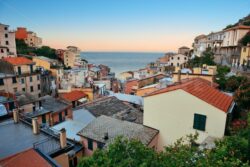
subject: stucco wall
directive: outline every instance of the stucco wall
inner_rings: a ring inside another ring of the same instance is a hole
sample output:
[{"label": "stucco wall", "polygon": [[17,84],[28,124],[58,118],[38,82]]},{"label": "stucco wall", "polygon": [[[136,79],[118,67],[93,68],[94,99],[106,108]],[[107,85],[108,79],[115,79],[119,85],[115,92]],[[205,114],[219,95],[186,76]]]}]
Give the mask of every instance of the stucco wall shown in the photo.
[{"label": "stucco wall", "polygon": [[198,143],[204,140],[207,136],[217,137],[219,138],[224,136],[225,125],[226,121],[226,113],[205,102],[190,94],[182,90],[177,90],[170,92],[147,97],[144,98],[144,124],[160,131],[159,136],[158,145],[158,149],[162,150],[164,146],[175,143],[174,142],[178,139],[189,134],[194,134],[196,130],[193,127],[194,114],[196,113],[205,115],[207,116],[205,132],[201,131],[197,131],[199,134]]}]

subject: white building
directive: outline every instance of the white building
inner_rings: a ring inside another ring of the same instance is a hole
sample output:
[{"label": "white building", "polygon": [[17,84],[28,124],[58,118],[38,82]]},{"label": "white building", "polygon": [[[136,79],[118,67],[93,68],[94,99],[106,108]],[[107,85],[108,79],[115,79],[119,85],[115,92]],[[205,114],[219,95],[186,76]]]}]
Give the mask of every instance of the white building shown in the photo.
[{"label": "white building", "polygon": [[6,25],[0,23],[0,58],[10,56],[16,56],[16,49],[15,36],[15,32],[9,31],[9,27],[10,26]]},{"label": "white building", "polygon": [[182,81],[182,83],[169,86],[158,90],[144,97],[144,113],[143,124],[145,125],[160,130],[157,150],[163,150],[165,146],[172,144],[182,137],[198,132],[199,136],[196,142],[199,144],[204,144],[208,138],[221,138],[224,136],[228,114],[231,113],[234,106],[233,98],[223,93],[211,86],[211,83],[200,78],[196,78],[186,81]]},{"label": "white building", "polygon": [[207,43],[207,36],[205,35],[201,35],[197,36],[194,40],[193,47],[194,48],[193,50],[193,54],[194,56],[198,56],[198,57],[202,56],[202,54],[206,49],[207,45],[206,41]]},{"label": "white building", "polygon": [[64,65],[67,67],[71,67],[71,68],[75,67],[79,67],[86,68],[87,67],[87,63],[83,60],[82,59],[80,56],[80,54],[81,50],[78,48],[74,46],[68,46],[66,51],[64,53]]},{"label": "white building", "polygon": [[188,60],[188,56],[181,54],[176,54],[174,55],[169,58],[168,65],[171,66],[177,67],[184,66],[186,65],[184,64],[186,64]]},{"label": "white building", "polygon": [[79,88],[84,86],[86,78],[88,75],[88,70],[85,68],[73,68],[75,69],[65,70],[64,69],[64,73],[63,78],[62,78],[60,87],[63,89],[68,89],[72,87],[79,87]]}]

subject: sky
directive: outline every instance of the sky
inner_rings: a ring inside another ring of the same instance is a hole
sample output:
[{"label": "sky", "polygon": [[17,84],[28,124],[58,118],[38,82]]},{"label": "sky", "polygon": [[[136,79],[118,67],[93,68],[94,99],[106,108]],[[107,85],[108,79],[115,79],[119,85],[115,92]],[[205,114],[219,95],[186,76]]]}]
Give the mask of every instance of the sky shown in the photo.
[{"label": "sky", "polygon": [[56,48],[64,48],[70,45],[74,45],[78,47],[83,51],[115,51],[148,52],[157,52],[176,51],[178,47],[185,46],[191,47],[194,37],[201,34],[207,34],[213,31],[219,31],[229,24],[233,24],[246,15],[250,14],[250,0],[160,0],[0,0],[0,23],[10,25],[10,29],[14,30],[17,27],[26,27],[28,30],[36,32],[43,40],[43,44]]}]

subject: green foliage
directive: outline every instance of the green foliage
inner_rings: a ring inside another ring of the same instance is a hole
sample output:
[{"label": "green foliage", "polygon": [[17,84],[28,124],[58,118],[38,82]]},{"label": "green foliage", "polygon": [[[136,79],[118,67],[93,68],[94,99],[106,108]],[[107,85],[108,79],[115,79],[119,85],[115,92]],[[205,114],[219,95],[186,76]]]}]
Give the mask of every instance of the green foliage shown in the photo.
[{"label": "green foliage", "polygon": [[245,110],[249,111],[250,109],[250,81],[244,81],[236,92],[235,95],[235,100],[238,106],[243,110]]},{"label": "green foliage", "polygon": [[233,76],[229,78],[226,80],[225,86],[225,90],[230,92],[234,92],[235,91],[239,88],[241,84],[247,81],[248,80],[244,77],[240,76]]},{"label": "green foliage", "polygon": [[208,50],[208,51],[203,52],[202,56],[201,57],[197,57],[197,56],[192,59],[191,58],[188,62],[188,66],[192,68],[195,67],[202,67],[203,64],[210,65],[215,65],[213,53],[212,52]]},{"label": "green foliage", "polygon": [[107,167],[105,166],[114,167],[138,167],[136,166],[145,167],[157,166],[164,167],[191,167],[198,166],[196,167],[209,166],[217,166],[228,167],[247,166],[247,164],[242,162],[247,162],[247,147],[248,147],[246,138],[239,136],[226,137],[224,140],[221,140],[216,143],[216,148],[209,150],[201,150],[195,146],[193,146],[194,141],[197,139],[198,135],[197,134],[193,135],[190,135],[185,138],[181,138],[173,145],[166,147],[163,152],[156,152],[152,149],[148,148],[138,141],[134,140],[129,140],[119,137],[115,140],[113,144],[110,144],[108,148],[102,150],[98,150],[90,157],[83,157],[77,167]]},{"label": "green foliage", "polygon": [[240,42],[243,46],[247,46],[248,43],[250,43],[250,32],[248,32],[240,41]]},{"label": "green foliage", "polygon": [[34,55],[34,54],[40,56],[44,56],[49,58],[56,59],[57,57],[55,52],[56,50],[52,48],[51,48],[48,46],[43,46],[40,48],[29,47],[25,42],[24,40],[20,40],[16,39],[16,41],[17,53],[19,54]]},{"label": "green foliage", "polygon": [[39,56],[44,56],[49,58],[56,59],[57,57],[55,52],[56,50],[52,48],[51,48],[48,46],[42,46],[42,47],[35,50],[34,53]]}]

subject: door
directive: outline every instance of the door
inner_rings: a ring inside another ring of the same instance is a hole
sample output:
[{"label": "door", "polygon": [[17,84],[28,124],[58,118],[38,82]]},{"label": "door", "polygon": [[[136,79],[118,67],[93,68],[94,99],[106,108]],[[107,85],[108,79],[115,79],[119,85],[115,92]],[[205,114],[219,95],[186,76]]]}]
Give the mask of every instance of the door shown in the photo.
[{"label": "door", "polygon": [[46,122],[46,115],[42,115],[42,123],[45,124]]},{"label": "door", "polygon": [[60,112],[59,115],[59,122],[62,122],[63,120],[62,116],[62,112]]},{"label": "door", "polygon": [[21,67],[18,67],[18,75],[21,75]]}]

